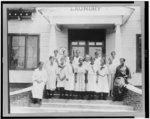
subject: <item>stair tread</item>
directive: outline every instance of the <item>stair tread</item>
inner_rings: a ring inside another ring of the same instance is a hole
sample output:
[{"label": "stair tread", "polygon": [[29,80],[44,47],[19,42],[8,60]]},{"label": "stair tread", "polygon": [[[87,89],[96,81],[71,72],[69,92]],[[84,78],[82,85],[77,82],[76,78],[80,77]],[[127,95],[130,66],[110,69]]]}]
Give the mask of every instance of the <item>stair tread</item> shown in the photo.
[{"label": "stair tread", "polygon": [[56,111],[63,112],[67,112],[65,111],[69,112],[67,111],[72,112],[85,112],[83,111],[89,112],[87,111],[92,112],[134,112],[133,110],[129,110],[125,109],[123,110],[117,109],[119,110],[115,109],[116,110],[112,109],[85,109],[71,108],[62,108],[48,107],[20,107],[14,106],[16,107],[11,107],[11,112],[13,113],[17,112],[18,113],[29,113],[38,112],[42,113],[49,112],[58,112]]},{"label": "stair tread", "polygon": [[52,105],[64,105],[68,106],[69,105],[73,105],[86,106],[115,106],[126,107],[130,107],[130,106],[121,104],[117,104],[111,103],[112,104],[109,103],[104,104],[106,103],[102,104],[98,103],[100,104],[94,103],[74,103],[76,102],[71,103],[67,103],[63,102],[65,103],[51,102],[42,102],[42,105],[49,105],[47,104]]}]

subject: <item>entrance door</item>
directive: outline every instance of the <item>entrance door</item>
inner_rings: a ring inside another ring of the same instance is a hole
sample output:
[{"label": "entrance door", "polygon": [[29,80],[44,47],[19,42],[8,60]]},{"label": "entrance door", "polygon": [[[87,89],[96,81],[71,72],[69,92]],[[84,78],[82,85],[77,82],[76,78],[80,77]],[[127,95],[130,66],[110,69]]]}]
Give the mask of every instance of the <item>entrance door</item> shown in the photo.
[{"label": "entrance door", "polygon": [[105,55],[105,30],[98,29],[98,30],[96,29],[92,30],[94,29],[86,30],[88,29],[80,30],[82,29],[78,30],[76,29],[74,30],[69,30],[68,33],[69,45],[69,49],[70,53],[69,51],[70,56],[73,56],[73,52],[74,54],[76,50],[79,50],[80,51],[80,55],[84,57],[87,53],[88,54],[93,57],[95,57],[95,52],[97,51],[103,55]]}]

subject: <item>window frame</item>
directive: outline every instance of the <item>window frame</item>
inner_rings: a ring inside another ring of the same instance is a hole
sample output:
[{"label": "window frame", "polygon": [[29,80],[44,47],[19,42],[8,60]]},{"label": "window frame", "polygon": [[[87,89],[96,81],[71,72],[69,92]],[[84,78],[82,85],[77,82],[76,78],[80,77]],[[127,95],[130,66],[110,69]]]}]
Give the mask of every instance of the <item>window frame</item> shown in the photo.
[{"label": "window frame", "polygon": [[27,40],[28,36],[36,36],[37,38],[37,64],[38,64],[40,56],[40,35],[38,34],[29,34],[25,33],[21,34],[13,33],[8,33],[7,40],[9,36],[10,37],[10,41],[7,42],[9,42],[8,47],[8,55],[11,55],[9,54],[11,49],[12,49],[12,37],[15,36],[25,36],[25,52],[24,50],[25,54],[24,63],[24,68],[22,69],[14,69],[10,67],[10,60],[8,60],[9,70],[20,70],[27,71],[36,69],[34,68],[27,68]]},{"label": "window frame", "polygon": [[139,40],[138,42],[139,38],[139,37],[143,38],[142,37],[141,34],[136,34],[136,73],[141,73],[142,71],[142,38],[141,40],[140,43],[141,41],[141,69],[138,65],[138,63],[140,59],[138,58],[139,54],[139,49],[138,48]]}]

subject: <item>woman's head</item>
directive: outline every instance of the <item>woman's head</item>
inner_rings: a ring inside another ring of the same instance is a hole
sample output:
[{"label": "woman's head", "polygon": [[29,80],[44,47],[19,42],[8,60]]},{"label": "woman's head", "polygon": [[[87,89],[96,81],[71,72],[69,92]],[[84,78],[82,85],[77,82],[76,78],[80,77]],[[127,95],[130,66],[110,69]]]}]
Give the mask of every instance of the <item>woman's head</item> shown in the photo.
[{"label": "woman's head", "polygon": [[54,58],[55,57],[51,56],[50,55],[49,60],[51,63],[52,65],[54,61]]},{"label": "woman's head", "polygon": [[94,64],[95,59],[92,57],[91,56],[90,62],[91,60],[91,64]]},{"label": "woman's head", "polygon": [[102,57],[100,61],[101,61],[101,65],[102,65],[106,64],[106,60],[105,57]]},{"label": "woman's head", "polygon": [[83,64],[83,58],[81,56],[79,59],[79,63],[80,65]]},{"label": "woman's head", "polygon": [[40,61],[38,64],[38,67],[41,71],[43,67],[43,65],[44,63]]},{"label": "woman's head", "polygon": [[64,65],[65,61],[65,57],[61,57],[60,62],[61,65]]}]

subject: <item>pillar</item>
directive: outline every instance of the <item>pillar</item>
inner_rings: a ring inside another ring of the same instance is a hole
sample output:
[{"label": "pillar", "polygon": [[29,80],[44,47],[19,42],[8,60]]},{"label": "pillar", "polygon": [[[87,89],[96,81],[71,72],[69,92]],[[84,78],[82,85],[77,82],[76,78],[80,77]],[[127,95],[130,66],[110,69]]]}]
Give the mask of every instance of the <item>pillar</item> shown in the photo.
[{"label": "pillar", "polygon": [[121,35],[120,24],[116,24],[116,28],[115,39],[115,46],[116,56],[117,58],[121,58],[123,56],[122,53],[122,40]]},{"label": "pillar", "polygon": [[51,16],[50,21],[50,33],[49,46],[49,55],[54,55],[54,51],[57,47],[56,40],[56,25],[53,21],[53,19]]}]

